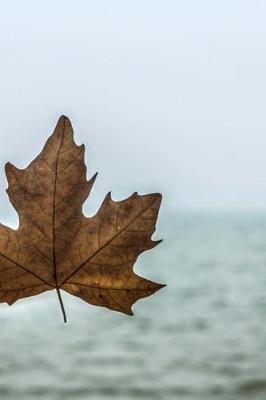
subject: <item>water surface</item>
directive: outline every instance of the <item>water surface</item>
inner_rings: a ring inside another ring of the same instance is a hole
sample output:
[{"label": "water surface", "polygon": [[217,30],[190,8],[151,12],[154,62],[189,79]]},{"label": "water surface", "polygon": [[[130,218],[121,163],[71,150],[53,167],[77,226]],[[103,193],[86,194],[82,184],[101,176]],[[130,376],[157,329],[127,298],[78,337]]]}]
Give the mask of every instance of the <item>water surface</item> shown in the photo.
[{"label": "water surface", "polygon": [[38,398],[47,400],[72,399],[79,400],[91,398],[96,400],[115,399],[127,400],[140,399],[221,400],[266,399],[266,213],[191,213],[185,212],[165,217],[159,224],[159,236],[166,240],[156,248],[141,255],[135,269],[141,275],[169,285],[155,295],[139,301],[134,307],[135,317],[130,317],[101,308],[88,305],[80,300],[63,293],[68,315],[69,324],[63,325],[55,293],[49,293],[30,299],[23,300],[11,307],[2,305],[0,310],[1,338],[0,353],[0,400],[29,400]]}]

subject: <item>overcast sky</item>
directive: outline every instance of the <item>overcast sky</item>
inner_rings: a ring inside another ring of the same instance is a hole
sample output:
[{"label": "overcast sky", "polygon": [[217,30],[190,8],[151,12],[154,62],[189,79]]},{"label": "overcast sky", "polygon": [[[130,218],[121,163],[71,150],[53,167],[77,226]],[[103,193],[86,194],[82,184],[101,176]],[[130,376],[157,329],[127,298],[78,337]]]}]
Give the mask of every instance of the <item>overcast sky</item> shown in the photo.
[{"label": "overcast sky", "polygon": [[10,161],[23,168],[38,154],[61,114],[69,116],[74,126],[77,142],[86,144],[86,159],[90,175],[99,172],[90,203],[87,207],[88,212],[94,211],[107,191],[112,190],[114,199],[122,198],[137,190],[141,193],[158,191],[164,194],[164,210],[178,210],[186,208],[207,209],[266,208],[266,2],[253,0],[191,1],[122,0],[72,1],[48,0],[43,1],[1,1],[0,29],[0,218],[7,223],[16,215],[8,203],[4,170],[5,162]]}]

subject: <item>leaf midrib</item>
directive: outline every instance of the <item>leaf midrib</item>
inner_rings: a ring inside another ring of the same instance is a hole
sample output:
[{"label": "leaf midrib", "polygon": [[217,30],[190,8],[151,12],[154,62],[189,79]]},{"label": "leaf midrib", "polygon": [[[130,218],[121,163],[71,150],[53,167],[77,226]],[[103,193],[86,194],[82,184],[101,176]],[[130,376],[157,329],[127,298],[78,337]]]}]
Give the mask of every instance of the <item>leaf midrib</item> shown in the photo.
[{"label": "leaf midrib", "polygon": [[58,165],[60,153],[64,139],[65,133],[65,117],[63,120],[63,129],[61,141],[59,146],[56,158],[55,173],[54,185],[53,202],[52,226],[52,230],[53,236],[52,234],[53,252],[53,268],[54,272],[55,288],[58,288],[57,273],[56,258],[55,237],[56,237],[55,226],[56,205],[56,195],[57,183],[58,169]]}]

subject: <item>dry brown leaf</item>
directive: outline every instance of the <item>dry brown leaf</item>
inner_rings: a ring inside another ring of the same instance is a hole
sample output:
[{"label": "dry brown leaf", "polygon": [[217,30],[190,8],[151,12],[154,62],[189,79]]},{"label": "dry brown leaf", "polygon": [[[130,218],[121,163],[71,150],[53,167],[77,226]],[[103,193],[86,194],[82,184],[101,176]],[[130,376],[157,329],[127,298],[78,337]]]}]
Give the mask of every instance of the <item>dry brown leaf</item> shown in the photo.
[{"label": "dry brown leaf", "polygon": [[70,120],[63,115],[59,120],[55,129],[38,157],[25,169],[19,169],[9,163],[6,164],[6,173],[9,185],[7,192],[12,203],[19,215],[19,228],[15,230],[0,224],[0,302],[6,302],[10,305],[19,299],[39,294],[48,290],[56,289],[65,321],[66,317],[61,295],[60,289],[79,297],[89,303],[132,315],[131,305],[138,299],[149,296],[164,286],[142,278],[134,273],[133,265],[141,252],[152,248],[161,241],[151,241],[161,201],[161,194],[139,195],[135,193],[127,199],[115,202],[108,193],[96,215],[90,218],[85,217],[82,212],[82,206],[91,191],[96,175],[87,182],[84,158],[84,145],[77,146],[73,139],[73,131]]}]

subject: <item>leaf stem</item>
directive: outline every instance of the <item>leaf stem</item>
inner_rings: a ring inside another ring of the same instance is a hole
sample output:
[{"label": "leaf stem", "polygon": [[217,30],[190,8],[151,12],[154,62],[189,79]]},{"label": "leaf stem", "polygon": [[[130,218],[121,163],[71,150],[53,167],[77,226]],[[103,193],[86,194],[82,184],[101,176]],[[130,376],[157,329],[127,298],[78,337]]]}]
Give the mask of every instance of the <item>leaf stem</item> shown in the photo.
[{"label": "leaf stem", "polygon": [[57,286],[56,289],[58,297],[62,312],[63,316],[64,323],[67,323],[67,319],[66,314],[64,307],[63,301],[61,295],[60,290]]}]

